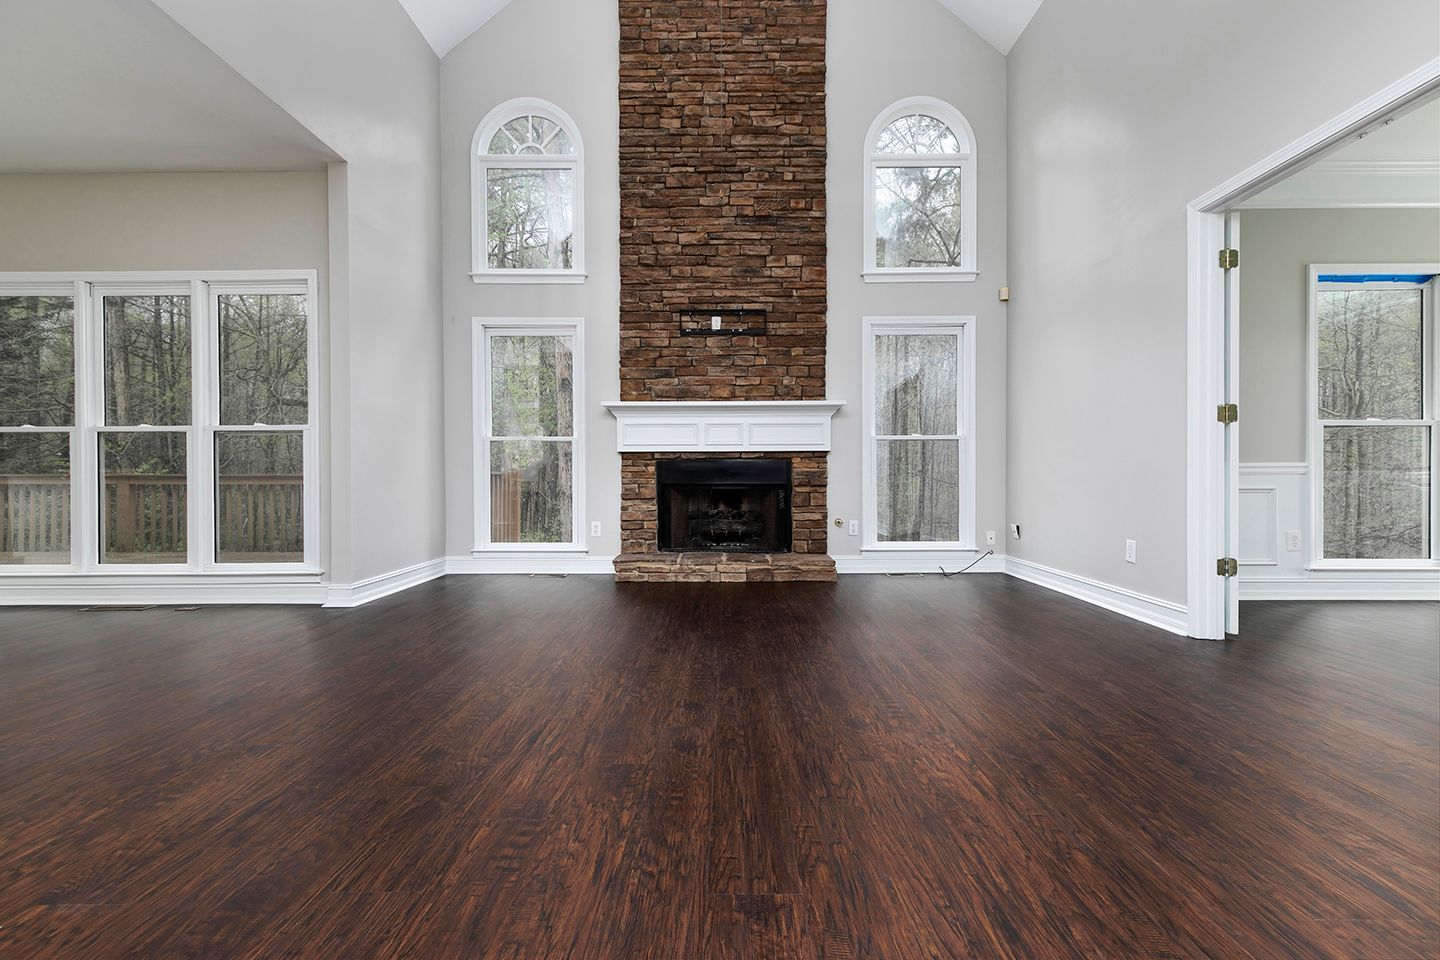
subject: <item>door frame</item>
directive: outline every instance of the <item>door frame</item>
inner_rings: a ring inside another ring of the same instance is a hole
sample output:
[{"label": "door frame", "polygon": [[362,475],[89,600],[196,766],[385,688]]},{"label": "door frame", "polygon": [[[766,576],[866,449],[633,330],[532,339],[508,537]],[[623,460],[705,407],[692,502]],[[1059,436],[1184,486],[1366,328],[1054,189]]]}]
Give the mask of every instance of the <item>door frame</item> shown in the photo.
[{"label": "door frame", "polygon": [[1236,431],[1216,422],[1216,407],[1222,403],[1237,402],[1233,393],[1227,394],[1227,374],[1233,374],[1227,341],[1227,275],[1217,262],[1218,251],[1226,246],[1226,215],[1230,208],[1282,180],[1349,138],[1440,89],[1440,57],[1430,61],[1189,203],[1187,210],[1187,634],[1200,639],[1223,639],[1226,635],[1227,594],[1226,579],[1216,574],[1216,558],[1235,556],[1234,524],[1227,521],[1227,504],[1238,500],[1238,471],[1227,469],[1227,445],[1236,446]]}]

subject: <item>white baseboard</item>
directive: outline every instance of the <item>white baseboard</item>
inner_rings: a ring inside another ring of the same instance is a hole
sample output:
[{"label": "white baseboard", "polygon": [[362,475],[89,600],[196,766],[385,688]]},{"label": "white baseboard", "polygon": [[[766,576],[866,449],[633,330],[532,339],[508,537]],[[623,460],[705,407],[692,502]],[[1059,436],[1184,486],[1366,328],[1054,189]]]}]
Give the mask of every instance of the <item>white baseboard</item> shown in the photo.
[{"label": "white baseboard", "polygon": [[346,608],[359,606],[445,575],[447,564],[446,558],[437,558],[350,584],[330,584],[322,605],[328,608]]},{"label": "white baseboard", "polygon": [[573,575],[614,575],[614,556],[570,555],[540,556],[452,556],[445,559],[446,573],[452,575],[560,574]]},{"label": "white baseboard", "polygon": [[1262,578],[1240,579],[1240,600],[1334,600],[1338,601],[1369,600],[1440,601],[1440,577],[1432,576],[1428,578],[1406,577],[1370,578],[1316,576],[1300,578]]},{"label": "white baseboard", "polygon": [[168,575],[102,574],[98,575],[64,575],[18,576],[0,579],[0,605],[84,606],[118,604],[197,605],[237,604],[321,604],[326,600],[327,588],[317,576],[290,582],[242,576],[204,575]]},{"label": "white baseboard", "polygon": [[[952,574],[974,562],[980,554],[975,551],[951,552],[895,552],[833,556],[838,574],[933,573],[938,574],[943,570]],[[992,555],[975,564],[968,572],[975,573],[1005,573],[1005,556]]]},{"label": "white baseboard", "polygon": [[1187,612],[1185,606],[1048,567],[1026,560],[1011,556],[1006,558],[1006,572],[1012,576],[1067,595],[1184,637],[1188,632]]}]

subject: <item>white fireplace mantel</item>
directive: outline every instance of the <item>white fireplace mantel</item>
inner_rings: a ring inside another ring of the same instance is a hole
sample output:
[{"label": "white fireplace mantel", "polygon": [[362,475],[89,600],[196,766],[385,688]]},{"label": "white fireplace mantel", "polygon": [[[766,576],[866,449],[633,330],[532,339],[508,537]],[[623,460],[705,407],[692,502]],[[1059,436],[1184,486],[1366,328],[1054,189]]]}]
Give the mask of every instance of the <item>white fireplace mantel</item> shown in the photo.
[{"label": "white fireplace mantel", "polygon": [[662,401],[611,401],[603,404],[617,419],[617,448],[619,452],[662,452],[829,451],[831,447],[831,419],[845,401],[817,400],[781,401]]}]

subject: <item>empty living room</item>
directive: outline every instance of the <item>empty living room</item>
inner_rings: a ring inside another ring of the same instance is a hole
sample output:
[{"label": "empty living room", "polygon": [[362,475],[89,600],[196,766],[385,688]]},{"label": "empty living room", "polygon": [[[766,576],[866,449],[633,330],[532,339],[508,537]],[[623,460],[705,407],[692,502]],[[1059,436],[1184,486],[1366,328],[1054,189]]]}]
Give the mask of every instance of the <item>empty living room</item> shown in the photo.
[{"label": "empty living room", "polygon": [[1440,947],[1440,5],[1428,0],[761,0],[0,0],[0,960],[1434,960]]}]

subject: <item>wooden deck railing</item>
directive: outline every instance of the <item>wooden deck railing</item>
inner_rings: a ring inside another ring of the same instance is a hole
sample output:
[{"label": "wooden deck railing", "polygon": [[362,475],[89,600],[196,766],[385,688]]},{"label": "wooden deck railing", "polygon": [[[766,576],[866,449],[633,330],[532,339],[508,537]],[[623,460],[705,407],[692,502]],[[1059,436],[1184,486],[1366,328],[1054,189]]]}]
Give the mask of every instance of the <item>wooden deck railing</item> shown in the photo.
[{"label": "wooden deck railing", "polygon": [[[303,481],[299,475],[227,476],[218,481],[217,540],[223,550],[239,553],[272,554],[298,553],[303,550]],[[184,553],[186,540],[186,477],[169,475],[109,474],[105,486],[105,531],[110,551],[119,554]],[[66,552],[71,519],[70,486],[67,478],[52,476],[0,475],[0,555]]]},{"label": "wooden deck railing", "polygon": [[490,477],[491,491],[491,543],[515,543],[520,541],[521,515],[521,494],[523,473],[518,470],[493,472]]}]

